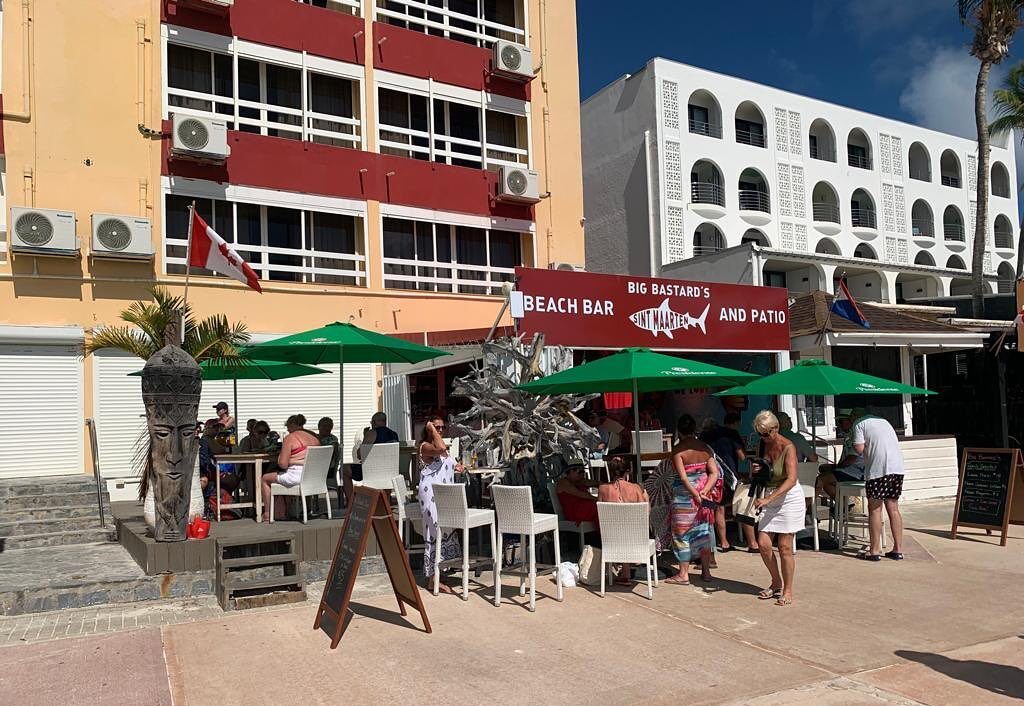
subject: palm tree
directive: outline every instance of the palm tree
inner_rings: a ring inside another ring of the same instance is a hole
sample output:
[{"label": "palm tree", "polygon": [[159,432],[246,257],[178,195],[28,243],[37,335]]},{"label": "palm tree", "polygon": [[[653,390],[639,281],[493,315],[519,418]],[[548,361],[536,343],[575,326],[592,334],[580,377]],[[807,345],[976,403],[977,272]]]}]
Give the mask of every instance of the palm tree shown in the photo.
[{"label": "palm tree", "polygon": [[104,348],[121,350],[146,360],[168,343],[168,331],[176,325],[179,319],[183,320],[185,333],[182,348],[198,362],[208,359],[235,360],[241,358],[240,349],[248,343],[250,337],[243,323],[230,323],[225,315],[219,314],[195,322],[192,309],[181,297],[171,295],[164,287],[154,287],[151,291],[153,302],[136,301],[120,314],[120,318],[129,326],[105,326],[93,331],[84,348],[86,356]]},{"label": "palm tree", "polygon": [[[993,92],[993,113],[997,116],[989,126],[989,130],[992,135],[1002,134],[1016,130],[1024,146],[1024,61],[1011,68],[1001,87]],[[1024,222],[1022,222],[1018,237],[1017,261],[1015,273],[1016,279],[1020,279],[1024,271]]]},{"label": "palm tree", "polygon": [[972,273],[973,287],[972,308],[975,318],[983,315],[983,295],[986,289],[984,270],[988,208],[990,148],[989,129],[986,106],[988,82],[991,67],[1003,61],[1009,53],[1009,44],[1022,24],[1021,14],[1024,9],[1024,0],[957,0],[958,11],[961,22],[974,31],[970,52],[980,63],[975,92],[975,117],[978,140],[977,179],[977,209],[972,259]]}]

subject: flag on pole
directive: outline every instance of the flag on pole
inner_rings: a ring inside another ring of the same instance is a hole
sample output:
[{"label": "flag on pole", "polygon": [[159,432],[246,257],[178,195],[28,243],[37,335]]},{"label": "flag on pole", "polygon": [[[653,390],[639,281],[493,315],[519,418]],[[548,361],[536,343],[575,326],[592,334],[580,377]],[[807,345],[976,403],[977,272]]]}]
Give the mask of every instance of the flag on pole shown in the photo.
[{"label": "flag on pole", "polygon": [[866,318],[849,290],[847,283],[847,279],[845,273],[839,280],[840,289],[833,301],[830,311],[864,328],[870,328],[870,324]]},{"label": "flag on pole", "polygon": [[189,254],[189,265],[208,269],[241,282],[253,289],[262,293],[257,274],[223,238],[218,234],[193,210],[192,217]]}]

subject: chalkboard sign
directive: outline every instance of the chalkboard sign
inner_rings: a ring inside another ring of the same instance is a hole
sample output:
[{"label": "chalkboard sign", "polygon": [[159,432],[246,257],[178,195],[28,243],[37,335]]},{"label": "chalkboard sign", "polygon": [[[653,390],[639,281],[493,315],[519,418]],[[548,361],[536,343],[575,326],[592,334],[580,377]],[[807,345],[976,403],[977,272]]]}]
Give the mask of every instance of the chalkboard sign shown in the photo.
[{"label": "chalkboard sign", "polygon": [[327,577],[313,628],[322,630],[331,637],[331,649],[336,648],[351,618],[349,603],[371,528],[374,533],[381,551],[402,616],[406,615],[405,603],[420,611],[427,633],[432,631],[403,546],[399,536],[397,525],[391,512],[388,493],[366,487],[357,487],[354,492],[350,509],[338,541],[330,570]]},{"label": "chalkboard sign", "polygon": [[951,534],[955,539],[958,527],[966,526],[1002,532],[1001,545],[1006,545],[1007,529],[1011,521],[1012,502],[1015,491],[1015,479],[1022,471],[1020,449],[966,448],[963,453],[957,498]]}]

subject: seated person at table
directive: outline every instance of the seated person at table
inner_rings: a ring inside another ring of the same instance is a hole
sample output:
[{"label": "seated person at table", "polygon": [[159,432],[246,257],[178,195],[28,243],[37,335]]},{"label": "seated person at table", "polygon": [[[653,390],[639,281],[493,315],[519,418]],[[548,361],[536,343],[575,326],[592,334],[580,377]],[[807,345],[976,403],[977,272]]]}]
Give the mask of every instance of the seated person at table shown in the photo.
[{"label": "seated person at table", "polygon": [[228,404],[222,401],[213,406],[218,416],[218,420],[223,426],[223,430],[234,430],[236,426],[235,418],[230,413]]},{"label": "seated person at table", "polygon": [[200,480],[204,501],[208,502],[209,498],[215,493],[215,485],[212,480],[217,469],[214,458],[216,454],[227,452],[217,440],[217,436],[224,430],[218,419],[210,419],[201,425],[202,430],[199,443],[198,455]]},{"label": "seated person at table", "polygon": [[852,435],[850,431],[855,421],[865,414],[863,410],[840,410],[837,414],[837,426],[841,434],[846,437],[843,445],[839,462],[835,464],[824,464],[819,467],[819,475],[816,482],[816,487],[818,496],[823,493],[834,500],[837,496],[837,482],[864,481],[864,459],[862,454],[858,454],[852,443]]},{"label": "seated person at table", "polygon": [[[235,502],[234,492],[239,488],[239,481],[238,476],[231,474],[221,474],[221,494],[220,503],[222,506],[226,504],[231,504]],[[243,516],[239,509],[235,508],[221,508],[219,520],[223,521],[239,519]],[[215,500],[215,495],[213,494],[207,499],[206,516],[213,517],[217,510],[217,504]]]},{"label": "seated person at table", "polygon": [[587,424],[595,430],[599,437],[599,442],[596,449],[591,453],[591,457],[597,459],[603,458],[607,453],[609,449],[610,434],[608,430],[604,428],[600,425],[600,418],[598,412],[591,412],[587,419]]},{"label": "seated person at table", "polygon": [[584,464],[575,463],[568,466],[563,476],[555,486],[556,493],[563,512],[564,520],[574,522],[578,525],[584,522],[598,523],[597,505],[597,498],[587,490],[594,484],[585,480],[584,473]]},{"label": "seated person at table", "polygon": [[[629,481],[630,466],[620,458],[613,458],[607,463],[607,468],[611,482],[599,485],[598,502],[624,503],[649,503],[649,495],[643,487]],[[632,564],[622,564],[615,579],[615,583],[622,585],[631,585]]]},{"label": "seated person at table", "polygon": [[806,438],[800,433],[793,430],[793,426],[791,418],[787,413],[779,412],[776,416],[780,424],[779,434],[793,443],[796,449],[798,462],[816,462],[818,459],[817,455],[813,448]]},{"label": "seated person at table", "polygon": [[270,445],[268,437],[270,431],[269,426],[265,421],[257,421],[249,431],[251,432],[239,442],[238,453],[262,453],[269,449]]},{"label": "seated person at table", "polygon": [[[271,492],[271,485],[276,482],[286,487],[293,487],[299,483],[308,448],[320,445],[318,438],[303,427],[306,421],[302,414],[290,416],[286,422],[288,434],[284,439],[276,462],[280,470],[266,473],[262,476],[263,520],[269,521],[269,507]],[[278,506],[283,517],[284,505],[282,501]]]}]

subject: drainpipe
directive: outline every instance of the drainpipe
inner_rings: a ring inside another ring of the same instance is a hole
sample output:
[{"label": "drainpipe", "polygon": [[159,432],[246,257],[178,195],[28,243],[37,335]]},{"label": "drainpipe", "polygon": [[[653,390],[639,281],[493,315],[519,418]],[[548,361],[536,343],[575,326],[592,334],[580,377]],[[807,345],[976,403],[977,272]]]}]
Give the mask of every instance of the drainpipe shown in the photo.
[{"label": "drainpipe", "polygon": [[549,102],[550,98],[546,76],[547,56],[547,24],[546,20],[547,8],[547,0],[540,0],[540,16],[539,20],[541,64],[539,70],[541,87],[544,94],[544,107],[542,111],[542,128],[544,151],[544,172],[545,190],[548,196],[549,224],[545,234],[545,242],[546,264],[550,265],[552,261],[554,230],[552,226],[554,218],[554,211],[551,185],[550,156],[550,113]]},{"label": "drainpipe", "polygon": [[652,164],[651,153],[652,139],[650,129],[644,131],[645,164],[649,237],[648,238],[649,264],[649,277],[658,277],[658,271],[655,242],[656,232],[656,218],[660,219],[660,209],[657,217],[655,213],[656,203],[653,191],[651,172],[657,166]]},{"label": "drainpipe", "polygon": [[31,118],[32,53],[31,49],[32,23],[31,0],[21,0],[22,12],[22,86],[23,108],[21,112],[4,111],[2,116],[4,120],[9,120],[21,122],[29,122]]}]

